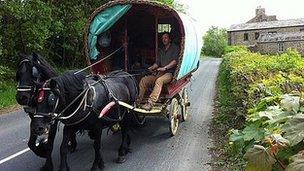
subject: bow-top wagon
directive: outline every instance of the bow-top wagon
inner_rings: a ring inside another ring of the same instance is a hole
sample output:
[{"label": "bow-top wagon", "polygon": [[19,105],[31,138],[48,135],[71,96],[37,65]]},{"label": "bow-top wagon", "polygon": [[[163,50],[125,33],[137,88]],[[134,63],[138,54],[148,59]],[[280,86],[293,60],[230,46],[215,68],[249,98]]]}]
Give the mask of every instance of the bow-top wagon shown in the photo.
[{"label": "bow-top wagon", "polygon": [[[86,59],[89,66],[91,66],[91,72],[95,74],[106,74],[111,71],[116,70],[122,70],[135,75],[138,80],[144,75],[144,69],[153,64],[158,58],[158,50],[161,45],[160,37],[162,32],[170,32],[172,38],[172,42],[180,48],[176,70],[172,82],[163,87],[163,92],[159,101],[153,109],[148,111],[135,106],[135,104],[130,104],[120,101],[116,102],[120,105],[132,110],[141,116],[153,115],[166,116],[170,119],[170,131],[174,136],[177,130],[179,121],[184,121],[187,117],[190,104],[186,86],[189,82],[193,72],[197,69],[201,50],[201,36],[196,28],[195,21],[187,15],[177,11],[170,7],[153,1],[133,0],[127,1],[111,1],[101,6],[94,11],[87,22],[84,33],[84,50]],[[106,114],[107,109],[111,108],[113,104],[109,104],[100,115]]]}]

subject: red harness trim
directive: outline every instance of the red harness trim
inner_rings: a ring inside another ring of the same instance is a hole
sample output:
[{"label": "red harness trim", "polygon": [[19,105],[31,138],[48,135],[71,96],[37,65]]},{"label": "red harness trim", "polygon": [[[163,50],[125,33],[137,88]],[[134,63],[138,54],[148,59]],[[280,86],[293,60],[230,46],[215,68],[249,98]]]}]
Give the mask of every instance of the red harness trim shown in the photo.
[{"label": "red harness trim", "polygon": [[99,115],[99,119],[100,118],[107,114],[110,109],[116,104],[113,100],[112,102],[108,103],[101,111]]},{"label": "red harness trim", "polygon": [[39,94],[37,100],[38,103],[41,103],[44,99],[45,93],[43,89],[40,89]]}]

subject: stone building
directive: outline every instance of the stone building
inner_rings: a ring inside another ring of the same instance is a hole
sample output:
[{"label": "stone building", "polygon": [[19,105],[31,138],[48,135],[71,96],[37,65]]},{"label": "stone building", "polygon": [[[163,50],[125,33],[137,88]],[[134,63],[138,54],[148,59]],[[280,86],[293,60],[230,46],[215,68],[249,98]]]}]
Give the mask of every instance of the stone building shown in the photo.
[{"label": "stone building", "polygon": [[238,24],[232,25],[228,31],[228,45],[244,45],[249,47],[253,51],[257,51],[264,54],[268,53],[272,54],[285,52],[284,51],[289,48],[294,48],[298,50],[304,56],[304,18],[300,19],[281,20],[277,20],[276,16],[270,16],[266,15],[264,8],[258,7],[256,10],[256,16],[247,22],[242,24]]}]

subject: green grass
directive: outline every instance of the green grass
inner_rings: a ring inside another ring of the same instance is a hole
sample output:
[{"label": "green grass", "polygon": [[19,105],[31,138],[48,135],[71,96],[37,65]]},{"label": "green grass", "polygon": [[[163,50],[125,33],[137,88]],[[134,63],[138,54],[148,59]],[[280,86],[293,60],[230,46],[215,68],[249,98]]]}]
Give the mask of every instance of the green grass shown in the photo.
[{"label": "green grass", "polygon": [[16,82],[12,80],[10,81],[1,81],[0,84],[0,110],[11,106],[16,104],[15,95],[16,97]]}]

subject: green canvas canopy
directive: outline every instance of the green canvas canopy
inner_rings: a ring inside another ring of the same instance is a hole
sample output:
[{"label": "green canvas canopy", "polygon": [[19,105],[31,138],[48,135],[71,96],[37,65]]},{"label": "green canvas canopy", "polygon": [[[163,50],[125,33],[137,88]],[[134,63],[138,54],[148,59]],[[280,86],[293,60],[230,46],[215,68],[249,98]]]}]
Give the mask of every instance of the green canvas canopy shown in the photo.
[{"label": "green canvas canopy", "polygon": [[88,38],[90,53],[90,58],[93,59],[97,59],[97,57],[99,53],[97,50],[96,46],[97,42],[97,36],[102,33],[107,31],[109,29],[131,8],[131,5],[127,4],[128,5],[116,5],[112,7],[106,9],[97,15],[95,17],[90,26],[90,28]]}]

